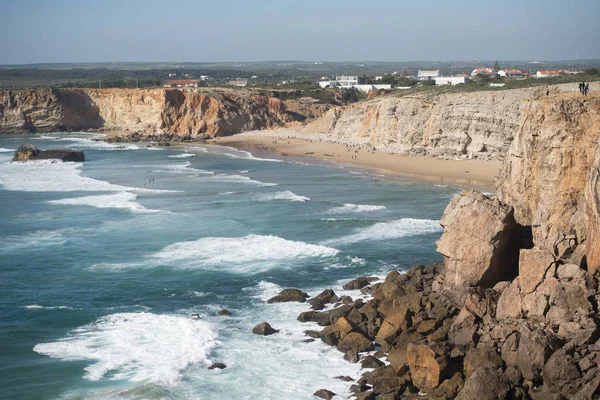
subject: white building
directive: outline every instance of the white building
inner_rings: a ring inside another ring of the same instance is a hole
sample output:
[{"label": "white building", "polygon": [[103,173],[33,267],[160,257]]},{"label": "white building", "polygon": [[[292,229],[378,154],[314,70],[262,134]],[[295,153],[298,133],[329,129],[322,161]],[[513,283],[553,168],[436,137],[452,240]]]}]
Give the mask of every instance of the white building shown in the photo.
[{"label": "white building", "polygon": [[541,71],[537,71],[536,76],[537,78],[552,77],[558,76],[562,73],[568,73],[568,71],[564,70],[539,70]]},{"label": "white building", "polygon": [[368,92],[372,90],[382,90],[380,89],[386,90],[391,89],[391,85],[389,84],[364,84],[360,85],[354,85],[353,87],[364,92]]},{"label": "white building", "polygon": [[497,75],[497,71],[493,68],[477,68],[472,71],[471,76],[476,77],[474,76],[481,75],[486,75],[492,77]]},{"label": "white building", "polygon": [[509,69],[505,70],[502,70],[498,71],[498,75],[503,77],[516,78],[523,78],[524,74],[519,70],[513,69]]},{"label": "white building", "polygon": [[319,81],[318,83],[321,88],[331,87],[335,87],[339,86],[338,82],[334,80],[326,80],[324,81]]},{"label": "white building", "polygon": [[358,85],[358,76],[336,76],[336,80],[339,84],[339,86],[344,87],[352,87]]},{"label": "white building", "polygon": [[421,81],[428,80],[436,80],[434,79],[441,76],[441,75],[439,70],[419,70],[418,72],[417,79]]},{"label": "white building", "polygon": [[446,77],[441,77],[441,76],[435,78],[435,82],[436,86],[445,85],[451,85],[466,84],[468,79],[464,76]]}]

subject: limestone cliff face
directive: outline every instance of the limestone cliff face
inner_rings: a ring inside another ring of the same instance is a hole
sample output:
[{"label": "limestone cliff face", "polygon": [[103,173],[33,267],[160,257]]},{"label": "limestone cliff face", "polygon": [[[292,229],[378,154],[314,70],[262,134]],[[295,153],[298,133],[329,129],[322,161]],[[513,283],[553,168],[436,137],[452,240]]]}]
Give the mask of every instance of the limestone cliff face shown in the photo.
[{"label": "limestone cliff face", "polygon": [[[325,140],[332,140],[355,144],[373,145],[377,150],[410,155],[427,155],[446,158],[462,157],[499,160],[503,159],[521,122],[523,100],[545,96],[545,88],[534,88],[511,90],[447,94],[431,99],[416,97],[399,97],[389,96],[379,97],[342,108],[331,109],[320,119],[305,126],[302,131],[307,134],[315,134]],[[559,85],[551,88],[551,92],[574,90],[574,85]]]},{"label": "limestone cliff face", "polygon": [[101,127],[102,121],[98,114],[98,110],[84,90],[32,89],[14,91],[0,91],[0,133],[12,133],[36,131],[44,132],[60,130],[94,129]]},{"label": "limestone cliff face", "polygon": [[[586,253],[586,248],[600,248],[600,243],[596,234],[598,217],[598,179],[596,154],[600,132],[600,98],[591,96],[587,98],[573,94],[560,94],[548,98],[526,101],[523,111],[522,122],[508,153],[496,183],[500,201],[514,208],[516,221],[522,225],[531,226],[535,246],[554,255],[558,259],[563,259],[579,264]],[[587,185],[587,210],[584,196]]]},{"label": "limestone cliff face", "polygon": [[102,129],[109,131],[116,131],[150,133],[172,133],[184,136],[195,136],[202,135],[211,136],[232,134],[248,130],[269,128],[283,124],[289,120],[284,103],[278,99],[265,96],[258,96],[242,91],[225,91],[215,92],[185,91],[166,89],[137,90],[132,89],[32,89],[16,91],[0,91],[0,133],[43,132],[70,130]]}]

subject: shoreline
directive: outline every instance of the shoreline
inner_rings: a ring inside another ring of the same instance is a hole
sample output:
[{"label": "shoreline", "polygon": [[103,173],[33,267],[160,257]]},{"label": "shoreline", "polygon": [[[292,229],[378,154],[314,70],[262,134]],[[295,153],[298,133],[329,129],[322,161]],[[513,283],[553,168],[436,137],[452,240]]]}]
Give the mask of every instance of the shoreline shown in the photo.
[{"label": "shoreline", "polygon": [[498,161],[470,160],[446,160],[423,156],[408,156],[361,148],[339,143],[288,137],[284,132],[267,135],[263,132],[249,132],[230,136],[214,138],[202,144],[210,144],[228,146],[254,153],[270,153],[282,157],[291,157],[308,159],[323,160],[340,165],[346,165],[368,170],[388,176],[395,177],[402,177],[422,181],[461,186],[495,191],[493,180],[500,170],[502,162]]}]

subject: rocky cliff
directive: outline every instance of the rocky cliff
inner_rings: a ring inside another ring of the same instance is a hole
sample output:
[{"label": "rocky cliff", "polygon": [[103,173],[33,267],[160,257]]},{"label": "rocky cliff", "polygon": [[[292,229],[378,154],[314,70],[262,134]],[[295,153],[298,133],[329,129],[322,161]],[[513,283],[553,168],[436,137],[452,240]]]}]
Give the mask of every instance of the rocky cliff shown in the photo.
[{"label": "rocky cliff", "polygon": [[[462,157],[499,160],[503,159],[521,123],[524,100],[545,97],[546,87],[498,91],[445,94],[430,98],[420,95],[397,97],[393,95],[379,97],[345,107],[331,109],[321,118],[305,126],[301,132],[305,134],[314,134],[325,140],[338,141],[359,145],[367,145],[383,151],[411,155],[427,155],[446,158]],[[551,93],[576,90],[576,85],[560,85],[550,88]]]},{"label": "rocky cliff", "polygon": [[254,95],[244,91],[229,91],[225,90],[214,92],[167,89],[136,90],[132,89],[29,89],[16,91],[0,91],[0,133],[39,132],[98,129],[110,131],[117,131],[145,133],[169,133],[186,137],[226,135],[251,130],[279,126],[290,120],[282,100],[266,96]]},{"label": "rocky cliff", "polygon": [[[600,399],[600,319],[598,315],[600,300],[600,93],[594,92],[588,97],[565,93],[525,100],[521,118],[513,133],[514,138],[497,181],[498,195],[492,198],[472,190],[466,190],[453,197],[440,220],[445,230],[437,246],[445,263],[414,267],[405,273],[390,272],[383,282],[372,284],[368,277],[359,278],[345,285],[343,289],[361,289],[373,297],[369,300],[340,298],[330,289],[307,301],[313,309],[298,316],[300,322],[315,322],[324,328],[320,331],[305,331],[308,335],[336,347],[349,362],[361,362],[366,371],[350,388],[358,399],[512,399],[533,400]],[[326,310],[329,303],[338,305]],[[377,349],[373,355],[364,354]]]}]

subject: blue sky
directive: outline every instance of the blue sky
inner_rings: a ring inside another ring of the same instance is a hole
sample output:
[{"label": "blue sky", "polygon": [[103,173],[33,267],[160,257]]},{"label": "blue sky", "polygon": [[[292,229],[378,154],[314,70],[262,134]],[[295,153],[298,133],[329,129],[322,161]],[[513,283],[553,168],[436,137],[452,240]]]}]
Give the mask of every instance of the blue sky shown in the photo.
[{"label": "blue sky", "polygon": [[178,1],[134,0],[0,0],[0,64],[55,62],[117,62],[188,61],[192,62],[284,60],[332,61],[491,60],[553,60],[583,58],[600,58],[600,0],[559,1],[555,0],[486,1],[396,0],[372,1],[304,0],[300,1],[184,0]]}]

